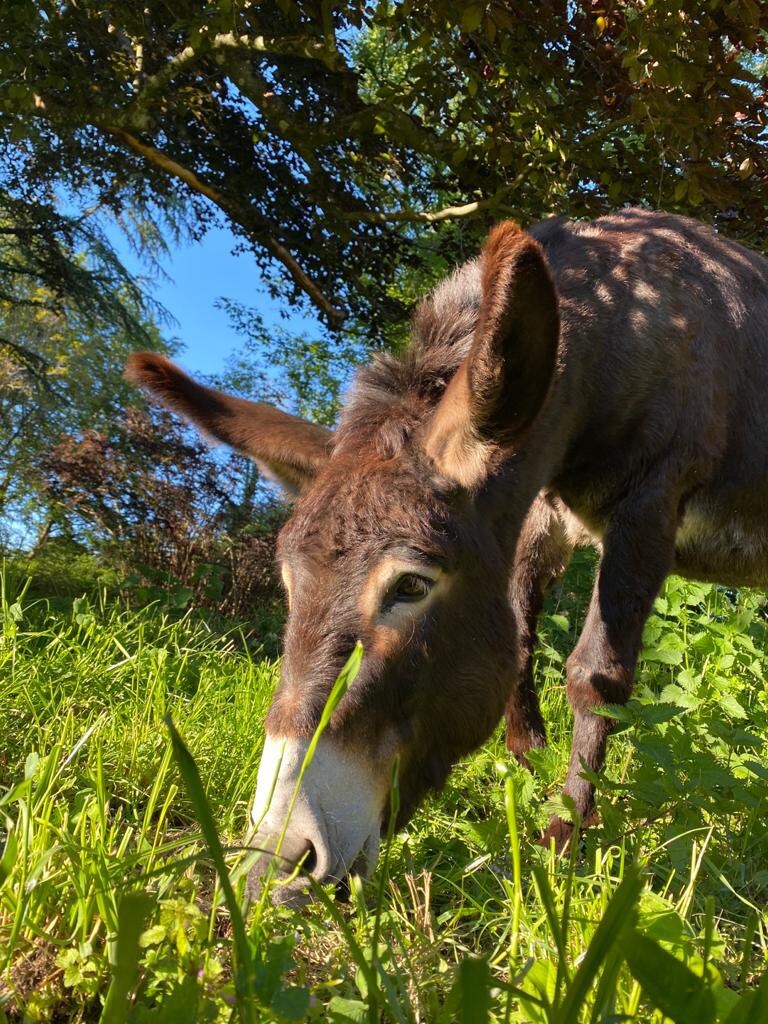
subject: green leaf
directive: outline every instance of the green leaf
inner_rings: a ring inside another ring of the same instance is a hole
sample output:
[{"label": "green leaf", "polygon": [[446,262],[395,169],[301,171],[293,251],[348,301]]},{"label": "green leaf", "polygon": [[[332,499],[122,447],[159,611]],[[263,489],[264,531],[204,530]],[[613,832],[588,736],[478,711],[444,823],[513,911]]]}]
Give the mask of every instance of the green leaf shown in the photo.
[{"label": "green leaf", "polygon": [[643,723],[647,725],[657,725],[672,720],[681,714],[682,709],[679,704],[662,701],[646,704],[637,704],[638,714]]},{"label": "green leaf", "polygon": [[32,783],[32,779],[27,778],[13,786],[0,797],[0,806],[7,804],[13,803],[23,798],[30,791]]},{"label": "green leaf", "polygon": [[736,719],[744,719],[748,717],[746,711],[736,697],[731,693],[726,692],[721,694],[718,702],[727,715]]},{"label": "green leaf", "polygon": [[175,587],[169,592],[168,599],[168,603],[171,607],[181,609],[186,608],[192,598],[194,593],[192,589],[188,587],[179,585]]},{"label": "green leaf", "polygon": [[768,971],[762,977],[757,989],[743,994],[738,1003],[725,1019],[723,1024],[755,1024],[759,1022],[768,1021]]},{"label": "green leaf", "polygon": [[656,647],[644,649],[642,653],[643,660],[650,662],[656,662],[671,665],[677,665],[683,663],[683,651],[678,637],[672,642],[665,637],[663,643]]},{"label": "green leaf", "polygon": [[624,705],[614,704],[595,705],[590,709],[594,714],[629,724],[635,722],[635,716],[630,708]]},{"label": "green leaf", "polygon": [[118,926],[115,963],[112,980],[109,988],[100,1020],[100,1024],[123,1024],[127,1019],[130,1006],[128,997],[135,983],[138,973],[140,950],[140,939],[145,927],[145,923],[154,905],[154,900],[144,891],[126,893],[121,899],[118,911]]},{"label": "green leaf", "polygon": [[684,689],[688,691],[692,691],[700,685],[701,681],[701,674],[697,674],[690,669],[686,668],[681,670],[676,677],[677,684]]},{"label": "green leaf", "polygon": [[661,941],[677,947],[682,946],[687,935],[685,923],[673,906],[667,899],[653,892],[643,893],[640,903],[638,922],[638,928],[644,935],[657,941]]},{"label": "green leaf", "polygon": [[560,630],[565,633],[570,633],[570,622],[567,616],[560,614],[553,614],[548,616],[549,620]]},{"label": "green leaf", "polygon": [[367,1024],[368,1018],[368,1010],[366,1004],[358,1000],[348,999],[336,996],[331,999],[328,1005],[329,1018],[330,1024]]},{"label": "green leaf", "polygon": [[481,3],[471,3],[465,7],[461,19],[461,31],[469,33],[476,31],[481,25],[483,18],[485,5]]},{"label": "green leaf", "polygon": [[266,947],[260,950],[254,966],[254,991],[261,1002],[266,1006],[270,1005],[282,987],[282,981],[293,965],[291,939],[284,938],[269,943]]},{"label": "green leaf", "polygon": [[280,988],[272,998],[270,1006],[273,1011],[283,1018],[291,1021],[304,1019],[308,1011],[310,1002],[309,990],[303,987]]},{"label": "green leaf", "polygon": [[715,1002],[712,993],[703,980],[696,975],[684,964],[651,939],[636,931],[627,938],[625,957],[631,973],[639,983],[650,1000],[661,1012],[679,1024],[711,1024],[715,1016]]},{"label": "green leaf", "polygon": [[557,973],[557,969],[554,963],[548,959],[535,961],[526,972],[518,997],[529,1021],[533,1024],[551,1024],[549,1009],[555,992]]},{"label": "green leaf", "polygon": [[688,201],[694,206],[700,205],[703,199],[703,195],[699,181],[693,178],[689,180],[688,187]]},{"label": "green leaf", "polygon": [[545,801],[544,808],[545,812],[551,816],[556,816],[567,822],[574,823],[576,819],[576,806],[574,800],[566,794],[562,792],[554,795]]},{"label": "green leaf", "polygon": [[669,704],[673,704],[680,708],[689,710],[698,706],[700,702],[698,698],[690,692],[677,684],[670,684],[663,689],[661,696],[662,701]]},{"label": "green leaf", "polygon": [[16,835],[15,830],[11,829],[8,833],[4,850],[0,862],[0,886],[3,884],[10,874],[16,862],[18,854],[18,841]]},{"label": "green leaf", "polygon": [[141,948],[146,948],[150,946],[155,945],[162,941],[166,936],[166,927],[160,924],[152,927],[143,932],[140,937],[139,944]]},{"label": "green leaf", "polygon": [[36,772],[40,759],[39,754],[34,751],[30,752],[25,761],[24,770],[24,776],[25,780],[33,778]]},{"label": "green leaf", "polygon": [[481,958],[468,957],[459,964],[456,977],[449,998],[456,1009],[456,1020],[461,1024],[486,1024],[489,1019],[491,1000],[490,995],[491,977],[487,962]]}]

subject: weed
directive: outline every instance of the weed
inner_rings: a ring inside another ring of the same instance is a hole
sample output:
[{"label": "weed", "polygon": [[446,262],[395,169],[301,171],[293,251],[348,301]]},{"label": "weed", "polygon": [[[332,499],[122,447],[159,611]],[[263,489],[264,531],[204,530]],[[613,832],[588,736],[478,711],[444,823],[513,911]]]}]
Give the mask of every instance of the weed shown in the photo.
[{"label": "weed", "polygon": [[246,910],[243,879],[254,855],[243,849],[266,711],[278,669],[272,661],[253,659],[234,632],[213,633],[201,620],[150,609],[135,612],[111,600],[81,599],[65,609],[5,581],[0,648],[0,850],[0,1021],[196,1021],[467,1022],[614,1022],[623,1021],[768,1022],[768,829],[766,601],[762,595],[669,580],[648,625],[634,699],[614,711],[623,729],[613,741],[608,768],[597,781],[600,821],[564,859],[534,844],[566,769],[570,722],[562,684],[563,665],[586,603],[591,566],[582,558],[546,607],[536,668],[551,739],[531,773],[508,761],[500,734],[456,768],[444,793],[429,800],[403,833],[389,837],[371,883],[353,882],[349,905],[338,904],[331,889],[316,887],[316,901],[302,912],[261,900]]}]

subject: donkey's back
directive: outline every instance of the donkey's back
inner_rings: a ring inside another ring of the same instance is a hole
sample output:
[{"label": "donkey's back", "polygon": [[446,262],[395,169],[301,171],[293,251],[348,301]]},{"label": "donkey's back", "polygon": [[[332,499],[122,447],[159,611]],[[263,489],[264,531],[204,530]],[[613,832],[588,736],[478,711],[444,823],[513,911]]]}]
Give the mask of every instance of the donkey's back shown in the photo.
[{"label": "donkey's back", "polygon": [[762,583],[768,576],[768,260],[696,222],[668,214],[630,209],[585,224],[549,220],[532,231],[543,246],[559,293],[563,358],[558,386],[570,428],[553,472],[552,488],[591,533],[601,537],[615,505],[650,478],[663,490],[665,477],[681,496],[674,568],[683,573],[729,583]]}]

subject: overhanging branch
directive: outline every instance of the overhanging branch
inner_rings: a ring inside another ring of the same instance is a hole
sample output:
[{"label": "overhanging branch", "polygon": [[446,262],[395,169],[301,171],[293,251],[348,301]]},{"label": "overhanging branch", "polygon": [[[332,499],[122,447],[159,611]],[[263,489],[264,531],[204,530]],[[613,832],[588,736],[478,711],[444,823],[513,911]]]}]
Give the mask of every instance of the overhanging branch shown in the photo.
[{"label": "overhanging branch", "polygon": [[491,196],[465,204],[445,207],[439,210],[431,211],[398,210],[388,211],[375,211],[365,210],[345,211],[338,215],[345,221],[379,224],[380,223],[433,223],[470,216],[479,212],[495,208],[524,181],[525,175],[521,173],[508,185],[499,190]]},{"label": "overhanging branch", "polygon": [[284,266],[297,286],[304,292],[333,327],[339,327],[345,317],[344,312],[333,305],[288,249],[272,235],[265,219],[252,211],[244,209],[215,187],[205,182],[193,171],[150,144],[144,142],[131,132],[115,124],[100,127],[107,134],[117,139],[165,173],[182,181],[193,191],[207,198],[236,222],[256,241]]},{"label": "overhanging branch", "polygon": [[289,56],[319,61],[331,72],[345,72],[349,70],[337,49],[321,41],[300,36],[278,39],[261,36],[240,35],[230,32],[201,37],[195,46],[189,45],[168,59],[158,71],[142,80],[138,93],[125,113],[136,122],[136,115],[148,108],[156,97],[168,87],[176,76],[207,55],[230,51],[246,54]]},{"label": "overhanging branch", "polygon": [[451,206],[435,211],[411,211],[405,210],[383,211],[375,211],[363,210],[354,212],[346,211],[341,215],[344,220],[376,224],[385,223],[436,223],[444,220],[469,216],[489,207],[491,204],[489,200],[480,200],[459,206]]}]

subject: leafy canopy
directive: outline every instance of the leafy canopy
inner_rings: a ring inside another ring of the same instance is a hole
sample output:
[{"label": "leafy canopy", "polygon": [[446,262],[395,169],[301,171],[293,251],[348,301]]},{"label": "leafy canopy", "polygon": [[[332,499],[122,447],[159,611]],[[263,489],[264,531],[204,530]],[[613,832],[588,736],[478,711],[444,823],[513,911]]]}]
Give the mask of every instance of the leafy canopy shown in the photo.
[{"label": "leafy canopy", "polygon": [[[0,12],[0,132],[4,150],[0,172],[13,194],[68,186],[116,212],[150,201],[167,213],[183,210],[198,234],[214,219],[224,219],[253,254],[274,292],[311,302],[333,328],[351,315],[377,331],[406,305],[398,278],[429,256],[450,263],[471,250],[488,221],[509,214],[526,221],[554,212],[581,215],[640,201],[726,223],[729,232],[757,245],[765,244],[768,221],[765,150],[766,103],[763,52],[768,9],[754,0],[583,2],[524,0],[520,3],[405,0],[401,3],[222,0],[198,2],[125,4],[107,0],[15,0]],[[463,221],[462,230],[441,231],[447,221]]]}]

